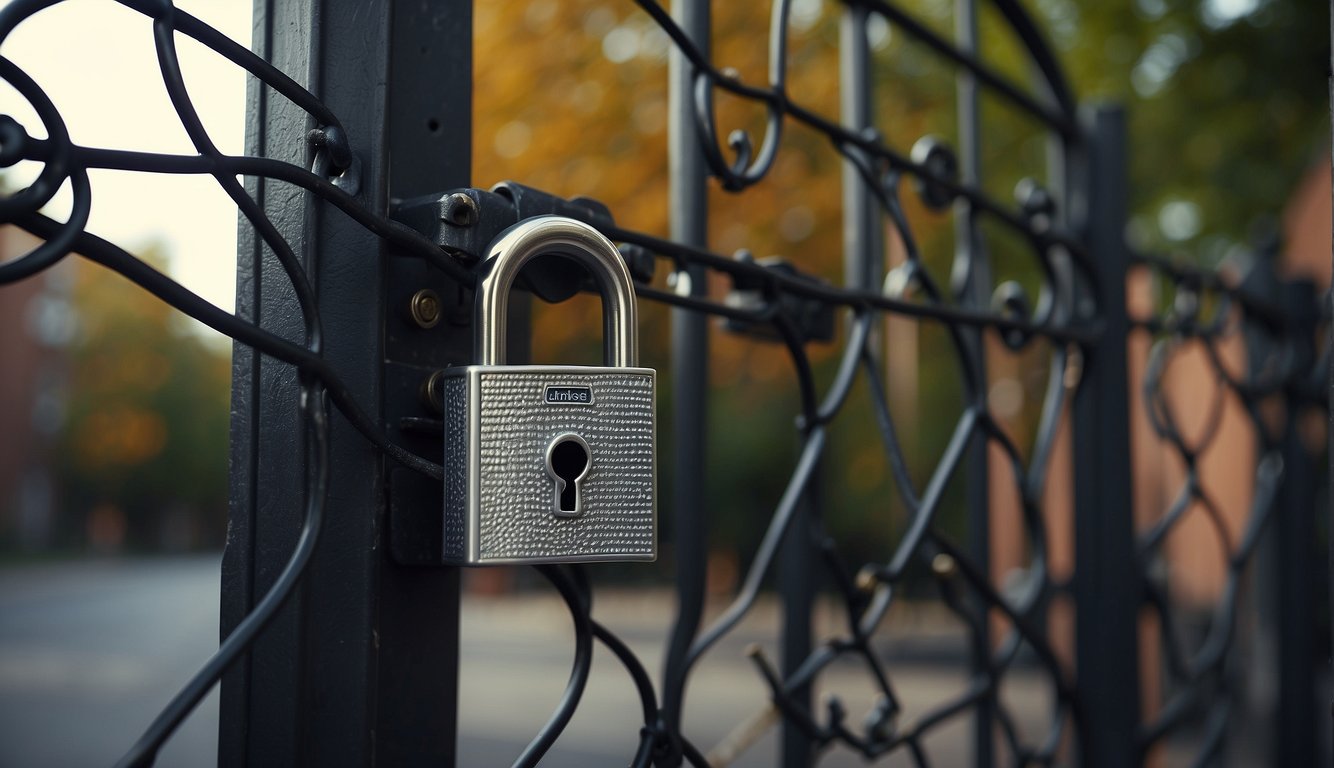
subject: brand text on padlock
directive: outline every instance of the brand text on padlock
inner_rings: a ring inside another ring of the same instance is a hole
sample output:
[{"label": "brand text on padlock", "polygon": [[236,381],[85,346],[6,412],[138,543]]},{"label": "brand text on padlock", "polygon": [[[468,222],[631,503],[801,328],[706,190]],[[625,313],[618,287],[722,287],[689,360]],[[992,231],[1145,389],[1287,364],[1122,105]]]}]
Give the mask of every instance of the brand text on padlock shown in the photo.
[{"label": "brand text on padlock", "polygon": [[545,387],[544,401],[551,404],[569,404],[574,405],[589,404],[593,402],[591,387],[583,386],[556,386],[552,385]]}]

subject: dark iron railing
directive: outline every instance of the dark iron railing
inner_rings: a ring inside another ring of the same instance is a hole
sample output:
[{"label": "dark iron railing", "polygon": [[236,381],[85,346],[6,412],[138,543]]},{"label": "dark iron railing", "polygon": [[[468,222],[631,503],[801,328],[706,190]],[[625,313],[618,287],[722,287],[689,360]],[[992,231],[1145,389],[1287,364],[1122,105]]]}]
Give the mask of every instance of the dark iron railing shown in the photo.
[{"label": "dark iron railing", "polygon": [[[510,183],[497,195],[469,188],[471,4],[462,0],[385,4],[353,14],[321,0],[259,5],[253,54],[165,2],[125,1],[150,19],[164,84],[198,154],[164,155],[75,145],[39,84],[1,57],[0,75],[34,106],[47,139],[7,117],[0,121],[0,160],[42,162],[42,176],[0,202],[0,217],[43,238],[34,252],[0,266],[0,284],[31,276],[74,252],[122,274],[170,305],[234,339],[233,504],[224,574],[222,645],[121,762],[144,766],[209,689],[223,679],[221,763],[406,764],[455,758],[458,571],[429,564],[439,496],[439,439],[416,394],[430,371],[472,358],[467,324],[433,334],[428,345],[391,312],[403,290],[429,285],[443,296],[466,294],[489,227],[553,210],[587,220],[619,244],[635,268],[639,299],[672,305],[674,487],[671,517],[678,606],[660,684],[592,611],[588,577],[580,567],[538,567],[568,605],[577,643],[565,698],[516,763],[538,764],[577,709],[597,642],[626,666],[644,714],[634,765],[708,764],[682,721],[693,669],[753,609],[766,578],[776,573],[785,610],[781,659],[751,656],[783,723],[783,764],[805,766],[836,744],[870,759],[896,752],[918,766],[932,762],[925,738],[949,722],[972,721],[974,764],[1138,765],[1173,735],[1204,726],[1188,743],[1198,764],[1214,760],[1239,718],[1234,652],[1243,580],[1271,528],[1286,557],[1315,531],[1314,460],[1294,437],[1300,409],[1322,407],[1327,356],[1317,352],[1329,313],[1308,283],[1279,283],[1268,260],[1232,276],[1129,252],[1123,240],[1127,198],[1124,118],[1114,107],[1081,111],[1038,27],[1015,0],[991,2],[1037,73],[1032,87],[1010,81],[980,57],[977,3],[959,0],[954,40],[880,0],[846,0],[840,36],[841,118],[836,121],[795,100],[786,88],[789,1],[772,2],[767,83],[746,83],[712,61],[708,2],[678,0],[673,14],[652,0],[635,3],[672,40],[670,126],[672,224],[670,240],[621,227],[595,203],[559,200]],[[791,358],[799,400],[797,461],[730,607],[702,627],[708,520],[714,514],[704,493],[708,316],[777,336]],[[87,232],[90,168],[213,175],[244,217],[237,314],[220,311],[115,245]],[[841,287],[707,250],[706,176],[737,195],[767,176],[793,124],[822,136],[844,165],[845,282]],[[871,416],[908,524],[892,549],[872,562],[852,562],[821,521],[821,498],[839,491],[816,478],[855,384],[870,391]],[[1206,352],[1217,399],[1236,398],[1250,419],[1257,444],[1252,508],[1240,537],[1232,536],[1194,466],[1205,446],[1184,435],[1163,392],[1169,361],[1192,344]],[[914,480],[889,402],[879,329],[888,316],[943,328],[964,392],[947,447],[923,484]],[[874,639],[919,565],[942,602],[967,628],[968,678],[962,692],[904,723],[902,694]],[[877,15],[957,71],[957,148],[928,136],[904,151],[874,131],[868,19]],[[1313,714],[1312,598],[1283,579],[1308,580],[1315,563],[1298,558],[1276,583],[1283,663],[1279,713],[1284,764],[1311,763],[1318,755]],[[195,39],[252,73],[248,156],[221,155],[198,120],[175,58],[176,35]],[[1155,340],[1142,390],[1151,428],[1186,468],[1178,501],[1137,529],[1133,512],[1127,340],[1140,333]],[[1162,563],[1172,557],[1162,542],[1189,512],[1210,519],[1226,564],[1226,582],[1198,645],[1187,644]],[[984,191],[980,94],[991,94],[1041,127],[1052,158],[1007,202]],[[988,402],[987,346],[997,341],[1012,350],[1045,349],[1048,384],[1032,445],[1017,445]],[[1045,489],[1062,424],[1074,432],[1074,577],[1053,575]],[[1012,474],[1027,561],[1019,588],[1000,589],[990,562],[994,461]],[[811,691],[826,669],[849,658],[863,664],[879,702],[855,719],[835,697],[816,708]],[[927,265],[903,200],[909,195],[954,221],[954,259],[948,281]],[[1037,733],[1021,730],[999,691],[1020,666],[1049,687],[1051,708]],[[835,376],[821,390],[807,351],[814,315],[845,312]],[[1034,301],[1016,281],[994,281],[989,227],[1018,241],[1040,288]],[[722,91],[764,109],[764,136],[721,135],[713,100]],[[1127,313],[1126,274],[1149,271],[1174,298],[1166,311],[1139,317]],[[462,212],[423,227],[393,202],[447,190]],[[846,625],[833,637],[812,638],[811,609],[818,590],[841,605]],[[940,522],[948,485],[965,479],[966,538],[954,539]],[[1144,654],[1161,652],[1162,702],[1141,713]],[[17,0],[0,10],[0,39],[51,2]],[[745,306],[710,298],[704,287],[715,275],[759,298]],[[1062,600],[1076,616],[1073,653],[1054,635],[1049,615]],[[39,211],[68,182],[74,210],[63,223]],[[1241,339],[1248,364],[1231,370],[1219,348]],[[886,269],[886,232],[902,243],[903,261]],[[1261,409],[1276,398],[1286,409],[1277,425]],[[676,277],[672,290],[653,278],[657,264]],[[1155,617],[1156,636],[1139,631],[1145,611]]]}]

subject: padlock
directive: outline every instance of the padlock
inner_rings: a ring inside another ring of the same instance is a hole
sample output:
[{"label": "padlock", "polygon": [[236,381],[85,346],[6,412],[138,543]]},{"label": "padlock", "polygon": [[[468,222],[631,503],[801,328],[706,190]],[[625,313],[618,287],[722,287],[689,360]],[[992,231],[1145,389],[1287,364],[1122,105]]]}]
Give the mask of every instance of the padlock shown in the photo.
[{"label": "padlock", "polygon": [[[446,369],[444,379],[444,561],[461,565],[612,561],[650,561],[656,558],[655,370],[639,367],[635,293],[628,270],[614,245],[589,225],[566,217],[546,216],[523,220],[501,233],[491,245],[476,290],[474,328],[478,364]],[[603,303],[604,367],[505,365],[508,295],[523,265],[543,254],[563,255],[585,267],[595,280]]]}]

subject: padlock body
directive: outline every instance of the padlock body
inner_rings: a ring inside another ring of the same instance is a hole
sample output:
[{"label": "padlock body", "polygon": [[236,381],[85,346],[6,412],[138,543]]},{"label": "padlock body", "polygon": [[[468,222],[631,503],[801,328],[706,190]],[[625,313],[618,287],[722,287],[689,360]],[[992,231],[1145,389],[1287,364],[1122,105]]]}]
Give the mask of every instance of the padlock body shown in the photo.
[{"label": "padlock body", "polygon": [[[559,366],[473,366],[447,369],[444,387],[444,561],[461,565],[612,561],[653,561],[656,557],[656,489],[655,370],[646,368]],[[570,517],[556,514],[552,503],[556,487],[547,467],[547,449],[558,436],[572,433],[587,442],[590,465],[579,486],[580,512]]]}]

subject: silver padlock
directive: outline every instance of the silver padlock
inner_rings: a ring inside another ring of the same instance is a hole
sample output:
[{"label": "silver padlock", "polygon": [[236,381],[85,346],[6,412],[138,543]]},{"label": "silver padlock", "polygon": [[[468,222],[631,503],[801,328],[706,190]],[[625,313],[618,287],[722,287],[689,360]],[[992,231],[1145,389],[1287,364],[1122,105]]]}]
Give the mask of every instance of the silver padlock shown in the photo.
[{"label": "silver padlock", "polygon": [[[444,560],[459,565],[610,561],[653,561],[656,557],[655,370],[638,366],[636,299],[629,273],[616,247],[592,227],[567,217],[545,216],[526,220],[507,229],[491,245],[476,292],[474,331],[479,364],[446,369],[444,383],[445,442]],[[572,259],[590,271],[603,299],[604,366],[505,366],[508,295],[522,267],[536,256],[555,253]]]}]

